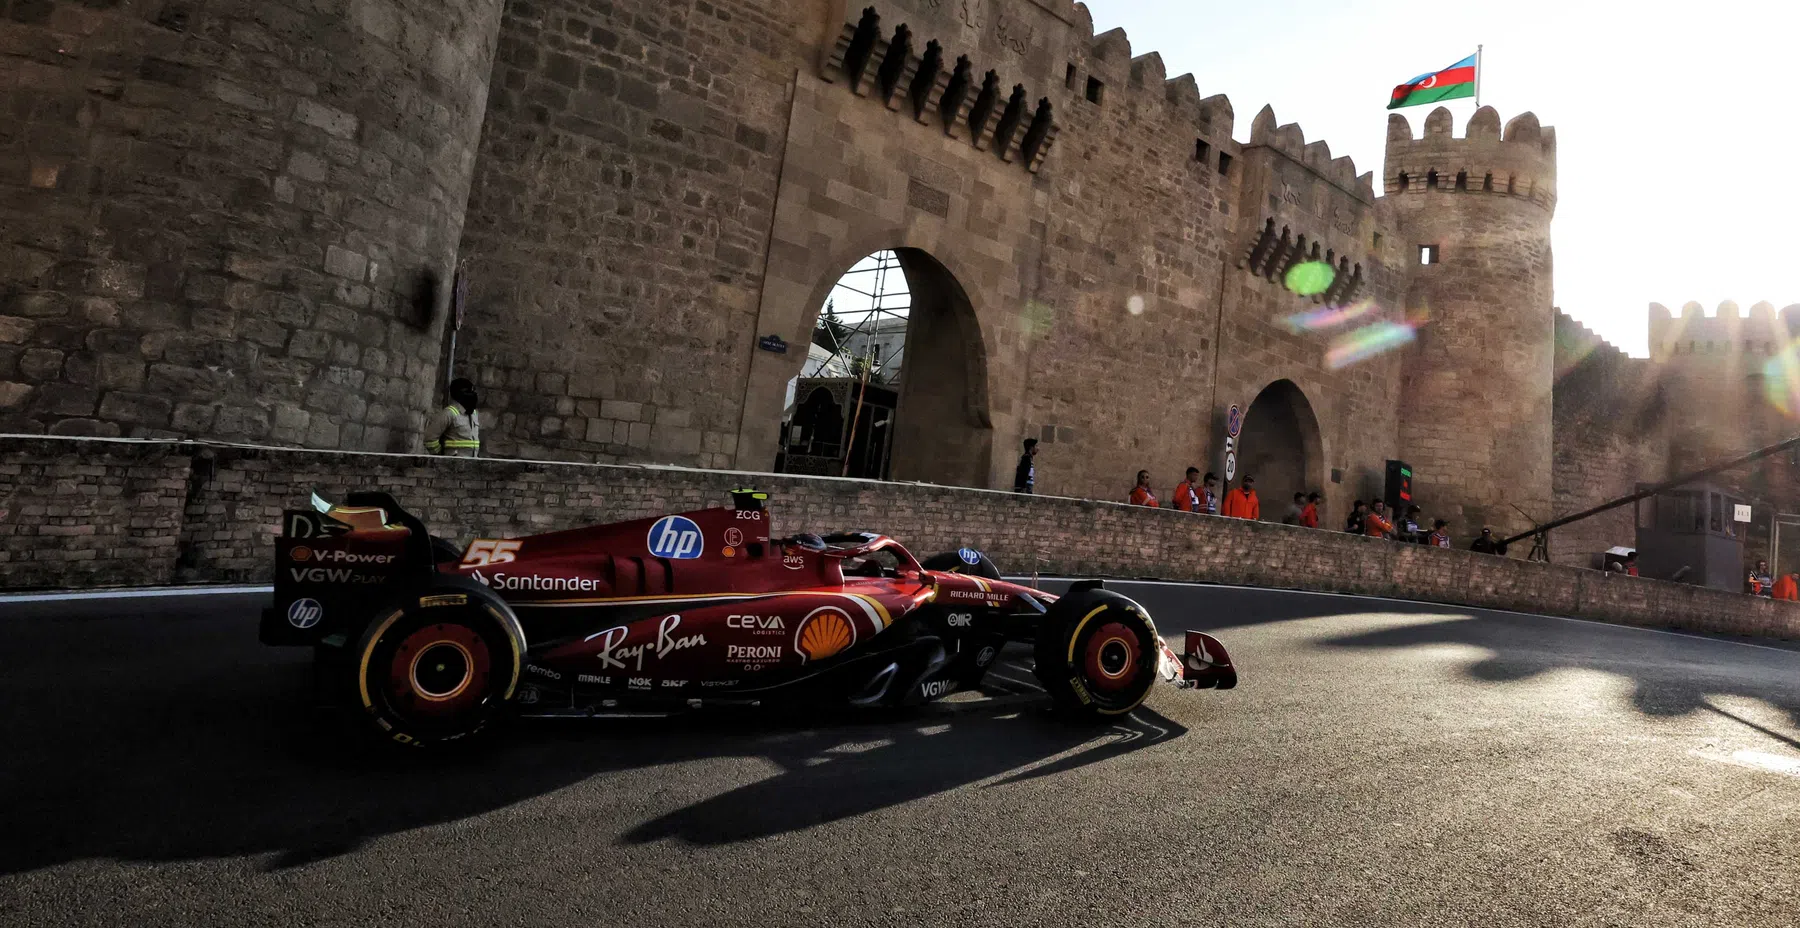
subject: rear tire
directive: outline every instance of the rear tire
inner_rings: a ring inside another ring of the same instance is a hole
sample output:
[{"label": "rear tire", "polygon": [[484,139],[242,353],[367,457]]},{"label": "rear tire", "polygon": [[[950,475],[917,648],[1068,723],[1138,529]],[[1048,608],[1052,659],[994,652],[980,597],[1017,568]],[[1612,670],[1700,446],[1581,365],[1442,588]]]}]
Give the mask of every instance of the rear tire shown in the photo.
[{"label": "rear tire", "polygon": [[431,747],[467,740],[489,729],[505,712],[521,674],[524,642],[516,624],[503,610],[474,593],[449,587],[425,590],[377,613],[354,650],[354,699],[380,735],[406,746]]},{"label": "rear tire", "polygon": [[1075,720],[1102,721],[1127,714],[1143,703],[1156,681],[1159,658],[1158,638],[1148,613],[1132,599],[1101,589],[1087,589],[1060,598],[1045,615],[1035,642],[1035,674],[1061,714]]}]

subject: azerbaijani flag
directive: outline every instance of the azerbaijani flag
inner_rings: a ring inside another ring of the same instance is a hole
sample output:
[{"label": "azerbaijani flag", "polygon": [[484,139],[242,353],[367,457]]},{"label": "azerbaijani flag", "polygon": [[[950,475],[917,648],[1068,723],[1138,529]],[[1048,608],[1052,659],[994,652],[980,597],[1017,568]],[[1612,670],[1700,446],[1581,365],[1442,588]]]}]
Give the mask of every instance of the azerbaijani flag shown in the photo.
[{"label": "azerbaijani flag", "polygon": [[1446,100],[1475,96],[1478,57],[1473,55],[1441,70],[1422,75],[1394,88],[1388,109],[1432,103]]}]

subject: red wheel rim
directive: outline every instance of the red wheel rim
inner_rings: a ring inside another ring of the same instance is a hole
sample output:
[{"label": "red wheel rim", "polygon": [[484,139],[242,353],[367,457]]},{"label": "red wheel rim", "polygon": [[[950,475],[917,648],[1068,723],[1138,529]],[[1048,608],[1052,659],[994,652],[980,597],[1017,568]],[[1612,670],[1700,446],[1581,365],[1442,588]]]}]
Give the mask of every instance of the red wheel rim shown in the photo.
[{"label": "red wheel rim", "polygon": [[1088,685],[1094,689],[1106,692],[1122,690],[1131,684],[1139,668],[1141,649],[1137,635],[1124,624],[1113,622],[1100,626],[1088,640],[1083,656],[1083,666]]},{"label": "red wheel rim", "polygon": [[407,636],[397,647],[391,662],[387,689],[394,705],[405,712],[431,716],[453,715],[478,705],[486,694],[491,662],[488,645],[480,635],[466,626],[444,624],[424,627]]}]

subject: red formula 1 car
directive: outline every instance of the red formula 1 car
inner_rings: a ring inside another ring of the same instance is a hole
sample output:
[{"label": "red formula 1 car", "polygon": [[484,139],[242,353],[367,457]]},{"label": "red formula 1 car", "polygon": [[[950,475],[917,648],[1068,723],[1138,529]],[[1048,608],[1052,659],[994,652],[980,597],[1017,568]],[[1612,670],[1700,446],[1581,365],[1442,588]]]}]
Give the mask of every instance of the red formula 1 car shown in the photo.
[{"label": "red formula 1 car", "polygon": [[1072,717],[1105,718],[1134,710],[1159,678],[1183,687],[1231,688],[1237,675],[1224,648],[1213,637],[1190,630],[1179,658],[1164,642],[1144,607],[1094,581],[1078,582],[1061,597],[1002,580],[988,558],[968,548],[920,562],[894,539],[870,533],[772,538],[763,493],[734,491],[733,506],[518,538],[477,538],[461,550],[436,537],[386,493],[354,493],[345,507],[315,498],[313,510],[288,511],[277,546],[274,605],[263,614],[260,635],[265,644],[315,646],[323,679],[391,739],[414,746],[474,736],[506,713],[589,716],[659,714],[707,706],[834,701],[859,706],[916,705],[976,685],[1010,641],[1034,646],[1036,675],[1056,707]]}]

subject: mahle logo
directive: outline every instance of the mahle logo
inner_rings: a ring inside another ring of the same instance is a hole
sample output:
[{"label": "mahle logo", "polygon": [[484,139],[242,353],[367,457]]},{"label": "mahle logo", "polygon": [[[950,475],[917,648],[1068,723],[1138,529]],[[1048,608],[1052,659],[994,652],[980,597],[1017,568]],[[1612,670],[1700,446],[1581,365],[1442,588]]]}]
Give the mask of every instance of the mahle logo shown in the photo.
[{"label": "mahle logo", "polygon": [[684,516],[666,516],[656,522],[649,531],[647,538],[647,548],[652,556],[674,559],[695,559],[701,556],[703,549],[703,540],[697,524]]}]

